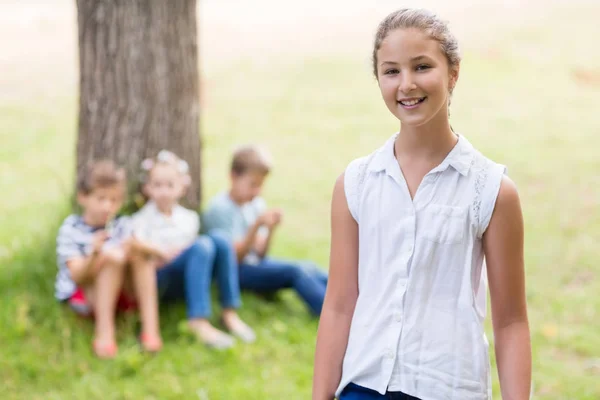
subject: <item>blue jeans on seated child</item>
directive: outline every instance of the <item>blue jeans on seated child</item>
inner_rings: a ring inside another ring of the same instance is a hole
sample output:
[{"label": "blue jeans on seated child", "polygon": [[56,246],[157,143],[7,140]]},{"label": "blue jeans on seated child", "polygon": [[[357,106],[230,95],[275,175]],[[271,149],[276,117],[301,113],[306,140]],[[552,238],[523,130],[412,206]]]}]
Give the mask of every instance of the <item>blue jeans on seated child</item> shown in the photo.
[{"label": "blue jeans on seated child", "polygon": [[187,306],[187,315],[189,319],[202,318],[208,318],[211,313],[211,283],[213,276],[216,278],[220,301],[222,308],[237,308],[241,305],[237,263],[232,244],[226,237],[216,232],[201,236],[172,261],[157,271],[157,280],[161,301],[170,301],[184,298]]},{"label": "blue jeans on seated child", "polygon": [[418,398],[405,394],[401,392],[388,392],[384,395],[382,395],[376,391],[369,389],[351,383],[345,387],[340,396],[338,400],[419,400]]},{"label": "blue jeans on seated child", "polygon": [[255,265],[242,263],[239,268],[240,289],[252,290],[258,292],[270,292],[281,289],[288,288],[293,288],[309,308],[314,315],[320,315],[326,290],[328,277],[325,272],[316,267],[299,262],[278,260],[269,258],[265,258]]}]

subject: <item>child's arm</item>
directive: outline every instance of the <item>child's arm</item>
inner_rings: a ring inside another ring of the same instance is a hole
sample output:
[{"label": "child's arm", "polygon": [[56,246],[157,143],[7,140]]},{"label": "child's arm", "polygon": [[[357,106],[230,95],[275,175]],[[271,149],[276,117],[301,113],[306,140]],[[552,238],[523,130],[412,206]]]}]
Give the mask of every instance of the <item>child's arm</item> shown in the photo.
[{"label": "child's arm", "polygon": [[281,210],[277,209],[272,211],[273,213],[273,217],[270,222],[267,226],[266,233],[262,235],[260,231],[259,231],[255,240],[254,249],[259,257],[262,259],[266,256],[269,250],[272,238],[276,227],[278,227],[281,222],[282,216],[283,214]]},{"label": "child's arm", "polygon": [[91,254],[87,256],[72,258],[66,261],[66,264],[69,269],[72,279],[79,285],[84,284],[94,278],[98,271],[100,266],[99,259],[100,261],[101,250],[104,243],[108,236],[106,231],[100,231],[94,235]]},{"label": "child's arm", "polygon": [[262,214],[250,227],[247,232],[245,236],[241,239],[234,242],[234,247],[236,252],[237,260],[241,263],[248,253],[252,250],[257,239],[258,233],[260,228],[264,223],[264,218]]},{"label": "child's arm", "polygon": [[510,179],[504,177],[500,187],[494,211],[487,229],[483,237],[483,243],[489,281],[496,356],[499,374],[502,398],[506,400],[525,400],[530,398],[531,372],[531,346],[526,301],[524,267],[524,233],[522,212],[516,187]]},{"label": "child's arm", "polygon": [[329,280],[319,325],[316,349],[312,400],[333,400],[341,378],[343,358],[346,350],[351,322],[358,295],[358,226],[349,211],[344,190],[344,174],[337,179],[333,193],[331,223],[331,238]]},{"label": "child's arm", "polygon": [[[148,226],[147,216],[141,212],[133,217],[132,221],[131,234],[126,243],[129,252],[134,258],[140,256],[144,258],[156,258],[161,266],[171,261],[179,255],[184,248],[165,248],[157,245],[148,239],[152,228]],[[194,239],[197,235],[199,224],[199,220],[198,216],[195,212],[190,214],[189,226],[184,227],[191,231],[185,236],[190,236],[190,240]]]},{"label": "child's arm", "polygon": [[129,241],[130,250],[134,252],[138,252],[146,255],[156,257],[160,259],[165,259],[169,256],[167,252],[151,244],[146,242],[139,239],[135,237],[130,238]]},{"label": "child's arm", "polygon": [[[262,259],[268,250],[268,249],[274,227],[279,224],[281,217],[281,211],[273,209],[263,212],[251,226],[244,237],[234,243],[238,262],[242,262],[248,253],[254,249]],[[265,235],[260,235],[260,230],[263,226],[268,227],[269,233]]]}]

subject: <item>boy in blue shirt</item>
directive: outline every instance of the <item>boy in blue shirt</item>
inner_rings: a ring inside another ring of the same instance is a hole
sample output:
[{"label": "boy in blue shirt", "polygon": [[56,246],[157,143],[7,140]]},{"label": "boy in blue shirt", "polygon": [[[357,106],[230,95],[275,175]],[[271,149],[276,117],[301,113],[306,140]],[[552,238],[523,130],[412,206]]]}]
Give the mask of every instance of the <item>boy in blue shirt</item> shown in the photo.
[{"label": "boy in blue shirt", "polygon": [[211,200],[203,216],[204,228],[209,231],[215,229],[226,232],[233,240],[239,264],[239,276],[241,289],[259,292],[271,292],[290,287],[295,290],[314,315],[320,315],[327,284],[327,274],[318,268],[301,262],[280,260],[271,258],[267,255],[272,238],[283,217],[282,209],[269,209],[260,194],[263,184],[271,169],[271,164],[266,153],[256,146],[248,145],[240,148],[234,152],[231,167],[231,188],[219,194]]}]

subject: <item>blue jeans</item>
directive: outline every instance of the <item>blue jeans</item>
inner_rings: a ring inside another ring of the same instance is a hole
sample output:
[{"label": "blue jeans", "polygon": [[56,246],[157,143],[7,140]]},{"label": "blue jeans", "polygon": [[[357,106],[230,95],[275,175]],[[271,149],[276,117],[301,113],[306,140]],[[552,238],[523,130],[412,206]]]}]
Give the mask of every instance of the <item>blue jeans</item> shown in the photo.
[{"label": "blue jeans", "polygon": [[256,265],[248,264],[241,264],[239,268],[239,276],[241,289],[249,290],[259,292],[270,292],[286,288],[293,288],[305,303],[314,315],[320,315],[326,290],[328,277],[325,272],[316,267],[307,265],[299,262],[278,260],[266,258]]},{"label": "blue jeans", "polygon": [[345,387],[340,396],[338,400],[419,400],[418,398],[405,394],[401,392],[388,392],[384,395],[382,395],[376,391],[369,389],[351,383]]},{"label": "blue jeans", "polygon": [[184,298],[187,306],[187,315],[189,319],[200,318],[208,318],[211,313],[211,283],[213,276],[216,278],[220,301],[222,308],[237,308],[241,305],[237,263],[233,247],[225,236],[215,232],[201,236],[171,262],[157,271],[157,279],[161,301],[170,301]]}]

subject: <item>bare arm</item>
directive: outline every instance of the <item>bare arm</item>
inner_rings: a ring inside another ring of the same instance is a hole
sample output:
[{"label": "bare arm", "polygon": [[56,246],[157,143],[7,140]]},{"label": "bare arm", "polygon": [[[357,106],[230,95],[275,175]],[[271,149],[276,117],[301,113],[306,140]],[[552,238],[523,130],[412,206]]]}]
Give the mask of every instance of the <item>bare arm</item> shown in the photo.
[{"label": "bare arm", "polygon": [[358,226],[349,211],[344,191],[344,175],[340,175],[336,182],[333,194],[331,217],[331,241],[329,279],[318,331],[313,382],[312,400],[333,400],[341,378],[343,358],[346,350],[351,322],[358,295]]},{"label": "bare arm", "polygon": [[[235,248],[239,263],[243,260],[250,251],[255,250],[261,258],[264,256],[268,250],[271,238],[271,235],[276,225],[279,224],[281,217],[281,212],[278,210],[268,210],[261,214],[247,232],[244,238],[234,243]],[[261,226],[266,226],[269,230],[269,234],[263,239],[259,233]]]},{"label": "bare arm", "polygon": [[169,255],[166,251],[161,250],[161,249],[135,237],[134,237],[129,240],[130,249],[131,251],[144,254],[149,256],[153,256],[162,259],[167,259]]},{"label": "bare arm", "polygon": [[257,254],[260,258],[264,258],[268,252],[270,247],[271,241],[274,231],[273,229],[270,229],[266,235],[262,235],[258,234],[255,241],[255,249]]},{"label": "bare arm", "polygon": [[68,260],[66,264],[70,272],[72,279],[79,285],[83,285],[85,284],[94,278],[98,271],[100,264],[101,249],[104,242],[107,238],[107,233],[104,231],[100,231],[94,235],[92,246],[92,252],[89,256],[77,257]]},{"label": "bare arm", "polygon": [[256,240],[259,229],[262,224],[262,220],[259,218],[249,229],[244,238],[235,242],[234,245],[238,261],[241,262],[252,249]]},{"label": "bare arm", "polygon": [[137,265],[138,264],[149,259],[156,261],[155,265],[159,269],[165,266],[179,256],[189,245],[181,247],[175,247],[164,249],[158,247],[150,243],[141,240],[134,237],[128,243],[130,255]]},{"label": "bare arm", "polygon": [[531,372],[531,349],[525,290],[524,257],[524,233],[522,213],[517,189],[510,179],[503,177],[495,208],[489,225],[483,237],[483,243],[488,273],[491,299],[492,317],[495,341],[495,348],[502,395],[503,400],[525,400],[530,398]]},{"label": "bare arm", "polygon": [[97,264],[99,257],[99,253],[93,253],[89,256],[85,257],[80,257],[68,260],[66,264],[70,272],[72,278],[74,282],[78,285],[83,285],[93,279],[97,272],[97,269],[93,267]]},{"label": "bare arm", "polygon": [[267,234],[257,234],[255,241],[254,249],[260,258],[264,258],[268,253],[274,232],[281,222],[282,217],[283,213],[280,209],[275,209],[269,211],[266,215],[265,219],[267,219]]}]

